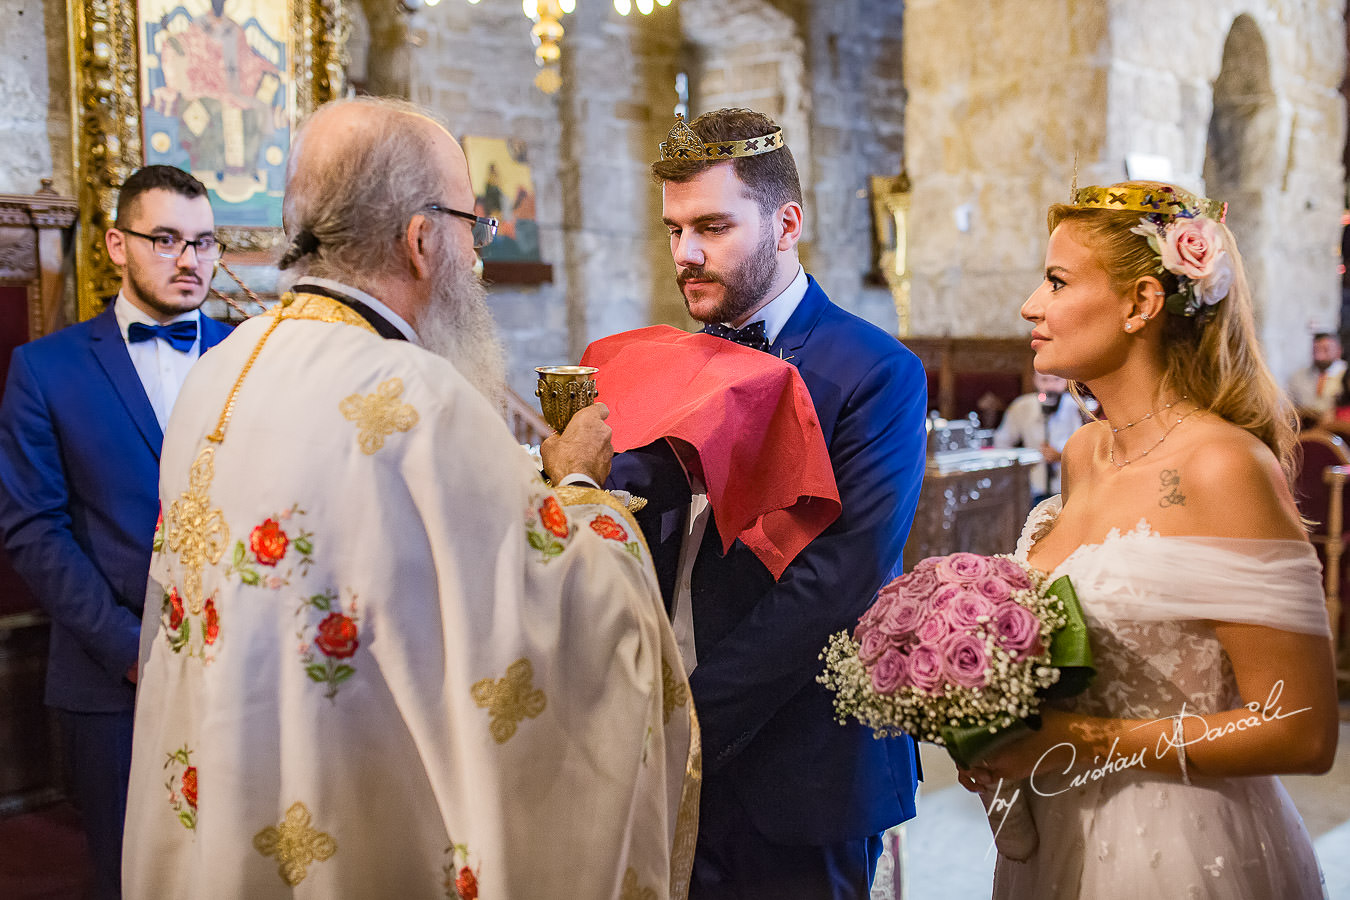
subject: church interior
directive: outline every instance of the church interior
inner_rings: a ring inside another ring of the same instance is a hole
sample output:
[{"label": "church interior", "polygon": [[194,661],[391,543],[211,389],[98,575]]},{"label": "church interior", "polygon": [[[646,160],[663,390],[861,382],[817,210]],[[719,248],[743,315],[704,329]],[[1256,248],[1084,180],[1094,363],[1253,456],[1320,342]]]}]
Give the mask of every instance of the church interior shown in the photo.
[{"label": "church interior", "polygon": [[[491,309],[507,350],[511,396],[504,411],[523,443],[548,433],[537,412],[535,366],[575,364],[594,339],[656,323],[694,329],[675,283],[658,186],[647,171],[675,120],[724,107],[750,107],[774,118],[795,155],[805,195],[801,263],[840,306],[890,332],[919,356],[928,372],[930,465],[904,561],[961,550],[989,553],[1011,550],[1030,502],[1026,471],[1039,457],[982,450],[1010,402],[1033,389],[1029,328],[1018,309],[1042,278],[1047,206],[1066,199],[1072,186],[1162,179],[1225,201],[1251,280],[1263,353],[1280,383],[1309,364],[1313,334],[1350,331],[1344,233],[1350,220],[1346,3],[1341,0],[1136,0],[439,0],[0,0],[0,368],[18,345],[99,312],[118,278],[101,245],[121,181],[138,166],[156,161],[187,168],[207,183],[227,245],[206,310],[227,323],[255,313],[278,297],[282,191],[289,138],[306,114],[326,100],[359,94],[401,97],[434,111],[465,147],[480,213],[500,219],[500,233],[481,260]],[[0,897],[79,897],[87,873],[42,694],[48,624],[13,570],[0,558]],[[992,868],[979,801],[958,787],[942,752],[926,746],[918,817],[892,837],[895,865],[873,887],[873,898],[986,897]],[[1350,899],[1350,693],[1342,680],[1341,750],[1329,776],[1285,778],[1314,839],[1330,896]],[[1340,496],[1350,469],[1350,425],[1338,423],[1308,451],[1301,480],[1327,566],[1327,605],[1337,620],[1350,580],[1342,555],[1350,529]],[[248,43],[232,84],[181,66],[181,53],[210,15],[232,19]]]}]

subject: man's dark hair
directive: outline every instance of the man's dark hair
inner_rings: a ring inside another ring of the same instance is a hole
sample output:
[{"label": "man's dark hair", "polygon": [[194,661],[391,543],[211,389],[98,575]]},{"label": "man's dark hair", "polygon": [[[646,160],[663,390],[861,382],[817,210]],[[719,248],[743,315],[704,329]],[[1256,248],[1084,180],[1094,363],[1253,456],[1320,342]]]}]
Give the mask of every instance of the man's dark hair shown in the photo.
[{"label": "man's dark hair", "polygon": [[[736,175],[745,185],[763,214],[770,214],[788,202],[803,203],[799,177],[792,153],[785,144],[778,150],[753,156],[736,158],[731,161]],[[725,108],[703,114],[690,123],[692,130],[706,143],[720,141],[744,140],[766,136],[778,128],[770,117],[752,110],[736,108]],[[663,159],[652,164],[651,171],[656,182],[686,182],[726,160],[701,160]]]},{"label": "man's dark hair", "polygon": [[163,189],[191,198],[206,196],[208,190],[200,181],[187,172],[175,167],[163,165],[148,165],[134,172],[123,184],[119,194],[116,213],[115,226],[120,228],[124,226],[136,200],[141,194],[154,189]]},{"label": "man's dark hair", "polygon": [[1339,335],[1335,333],[1325,332],[1319,332],[1313,335],[1313,342],[1321,340],[1340,340]]}]

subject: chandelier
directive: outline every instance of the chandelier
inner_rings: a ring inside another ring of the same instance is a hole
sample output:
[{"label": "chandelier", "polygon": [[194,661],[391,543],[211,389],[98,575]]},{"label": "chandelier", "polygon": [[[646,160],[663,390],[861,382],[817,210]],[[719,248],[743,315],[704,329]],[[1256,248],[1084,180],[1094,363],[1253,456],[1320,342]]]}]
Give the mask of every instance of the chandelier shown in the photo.
[{"label": "chandelier", "polygon": [[[535,23],[531,30],[535,51],[536,62],[540,69],[533,81],[543,93],[554,94],[562,84],[559,69],[560,48],[559,43],[565,33],[560,18],[575,11],[577,0],[522,0],[522,8],[525,15]],[[667,7],[673,0],[613,0],[613,6],[620,15],[627,16],[635,9],[643,15],[651,14],[656,6]],[[435,6],[440,0],[425,0],[426,6]],[[481,0],[467,0],[473,6]]]}]

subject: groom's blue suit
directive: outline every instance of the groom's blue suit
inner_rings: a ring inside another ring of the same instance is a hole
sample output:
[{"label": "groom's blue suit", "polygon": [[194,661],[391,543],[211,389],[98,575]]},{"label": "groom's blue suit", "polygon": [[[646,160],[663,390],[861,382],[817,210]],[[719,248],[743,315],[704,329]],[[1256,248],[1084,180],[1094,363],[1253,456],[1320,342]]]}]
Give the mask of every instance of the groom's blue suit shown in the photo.
[{"label": "groom's blue suit", "polygon": [[[830,845],[866,839],[913,815],[917,770],[913,744],[908,738],[876,740],[864,726],[835,722],[830,693],[815,680],[824,666],[818,657],[831,633],[854,626],[880,586],[899,569],[903,546],[916,508],[925,461],[926,379],[919,360],[890,335],[833,305],[812,278],[804,297],[770,348],[797,367],[813,400],[830,455],[842,502],[842,515],[798,555],[778,582],[739,540],[723,558],[715,522],[709,522],[693,571],[690,585],[697,663],[690,682],[702,731],[705,780],[702,796],[703,822],[728,824],[718,843],[736,840],[738,816],[775,845]],[[670,603],[689,497],[689,488],[672,453],[661,443],[615,456],[610,484],[649,498],[638,518],[651,544],[664,595]],[[773,885],[758,886],[764,896],[773,896]],[[814,891],[780,896],[820,896]]]},{"label": "groom's blue suit", "polygon": [[[158,507],[158,466],[163,433],[129,354],[111,304],[103,314],[17,348],[12,357],[0,415],[0,530],[10,559],[52,621],[45,696],[47,704],[62,712],[64,726],[81,734],[71,751],[98,754],[100,741],[130,745],[130,718],[136,691],[125,675],[137,659],[141,618]],[[107,758],[70,759],[78,782],[92,772],[115,779]],[[203,351],[223,339],[230,330],[202,314],[199,341]],[[100,783],[96,789],[116,795],[116,784]],[[85,810],[86,816],[117,816],[106,810]],[[109,758],[119,752],[106,745],[102,752]],[[125,796],[126,775],[122,772],[120,791]],[[120,838],[120,822],[109,822]]]}]

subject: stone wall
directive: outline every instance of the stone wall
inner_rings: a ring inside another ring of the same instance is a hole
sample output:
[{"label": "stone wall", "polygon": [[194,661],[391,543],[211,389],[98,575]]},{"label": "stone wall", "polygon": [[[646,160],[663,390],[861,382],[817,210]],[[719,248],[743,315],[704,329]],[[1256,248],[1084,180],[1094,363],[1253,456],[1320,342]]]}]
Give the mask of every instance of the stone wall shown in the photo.
[{"label": "stone wall", "polygon": [[[1181,5],[1162,0],[994,0],[976,14],[961,0],[911,0],[906,6],[907,163],[915,183],[912,246],[915,332],[933,334],[1001,336],[1026,333],[1017,306],[1039,281],[1046,205],[1066,197],[1076,151],[1082,185],[1124,180],[1126,156],[1145,153],[1170,161],[1175,182],[1204,191],[1207,174],[1234,200],[1232,224],[1251,270],[1261,332],[1272,367],[1280,379],[1307,358],[1309,328],[1335,326],[1340,300],[1337,252],[1343,192],[1344,103],[1339,92],[1345,57],[1343,0],[1272,0],[1243,18],[1225,65],[1225,47],[1239,17],[1254,5],[1240,0]],[[1227,166],[1215,158],[1211,144],[1242,145]],[[1217,108],[1222,129],[1211,139],[1211,120]],[[1263,80],[1261,50],[1269,63]]]},{"label": "stone wall", "polygon": [[[1345,104],[1338,90],[1345,58],[1344,0],[1226,0],[1180,5],[1167,0],[830,0],[679,0],[650,17],[620,17],[606,0],[585,0],[563,20],[563,89],[551,97],[536,90],[530,25],[516,0],[446,0],[408,16],[382,0],[351,0],[365,18],[367,86],[374,92],[403,94],[438,111],[457,134],[520,138],[527,143],[536,183],[543,258],[553,266],[553,281],[536,286],[494,285],[490,299],[510,349],[513,387],[528,395],[533,365],[575,360],[590,339],[658,321],[688,326],[659,219],[660,194],[646,170],[672,119],[677,71],[690,74],[692,114],[729,104],[761,108],[782,122],[803,176],[807,222],[802,259],[837,302],[892,331],[898,326],[890,293],[869,279],[873,253],[868,177],[908,171],[913,183],[909,255],[913,280],[911,333],[1004,336],[1025,333],[1017,308],[1039,280],[1046,206],[1065,197],[1076,151],[1083,183],[1120,180],[1127,154],[1150,154],[1170,160],[1176,181],[1203,189],[1207,180],[1234,200],[1233,225],[1249,261],[1269,355],[1279,375],[1305,358],[1308,328],[1335,326]],[[0,125],[8,151],[0,162],[0,192],[32,192],[42,176],[55,176],[57,190],[71,191],[69,94],[64,1],[0,0]]]},{"label": "stone wall", "polygon": [[[48,69],[48,46],[44,4],[38,0],[0,0],[0,21],[6,24],[0,31],[0,135],[4,135],[4,153],[0,165],[0,193],[32,193],[39,189],[40,179],[53,177],[53,152],[49,108],[52,98]],[[68,175],[59,187],[69,190],[70,179]],[[64,31],[58,32],[63,49]]]}]

